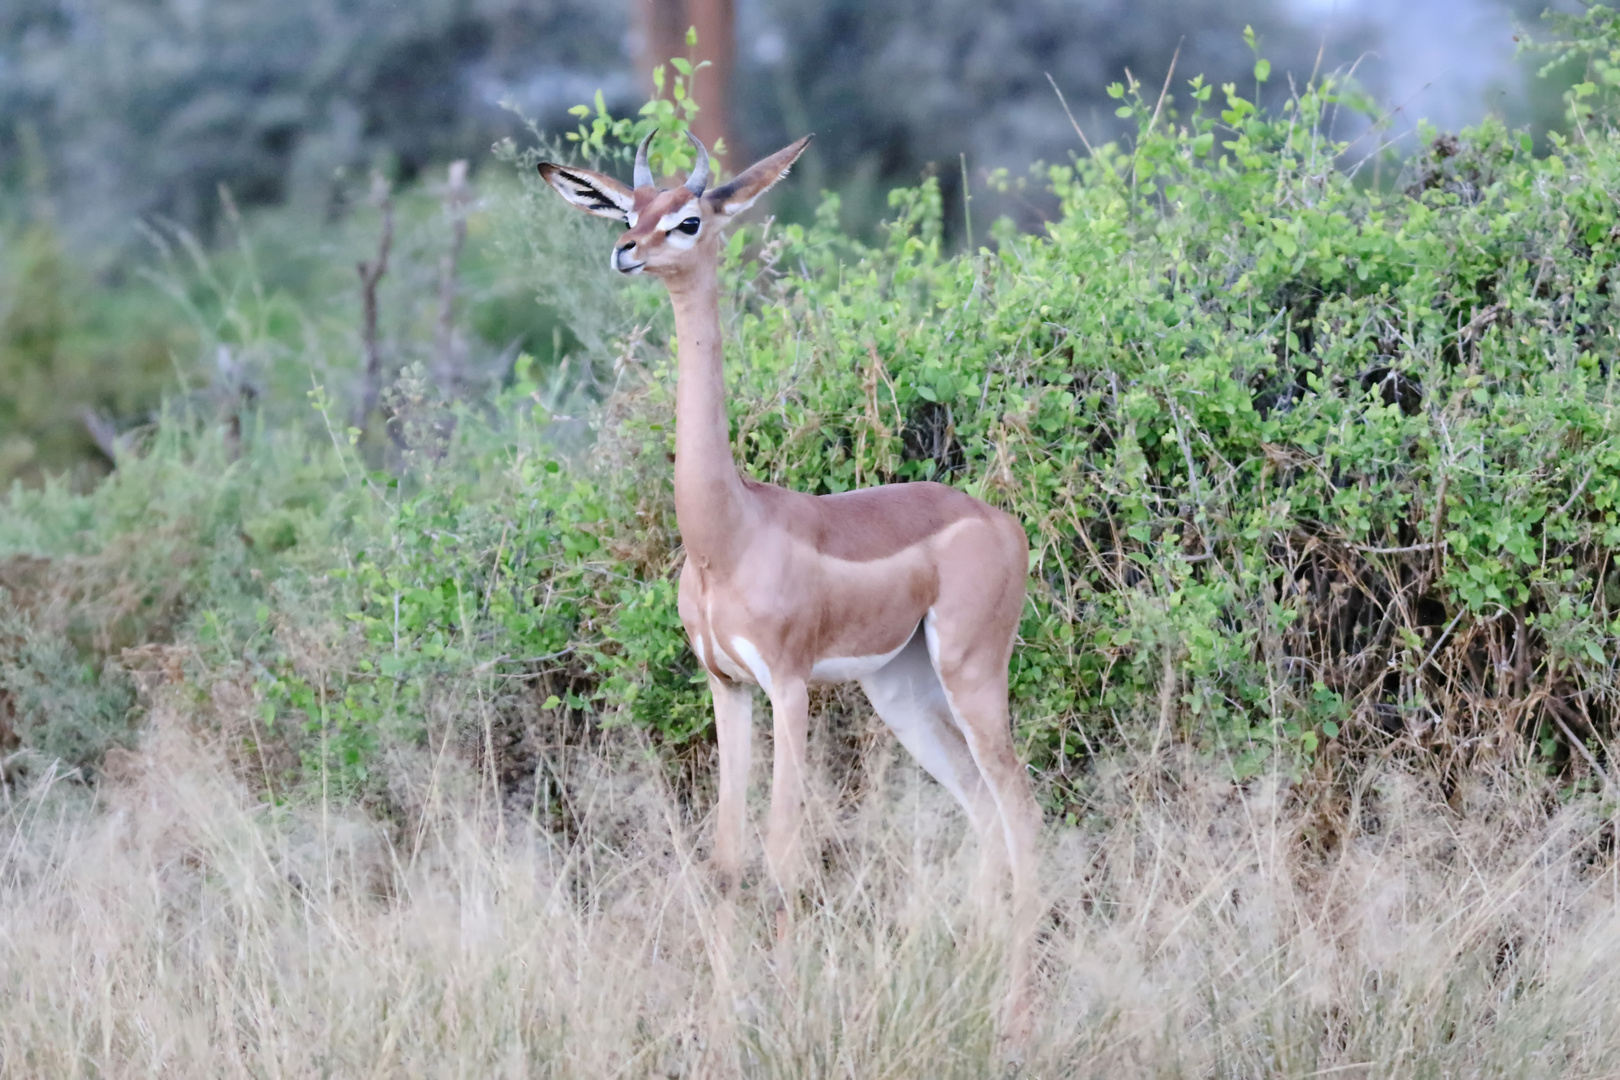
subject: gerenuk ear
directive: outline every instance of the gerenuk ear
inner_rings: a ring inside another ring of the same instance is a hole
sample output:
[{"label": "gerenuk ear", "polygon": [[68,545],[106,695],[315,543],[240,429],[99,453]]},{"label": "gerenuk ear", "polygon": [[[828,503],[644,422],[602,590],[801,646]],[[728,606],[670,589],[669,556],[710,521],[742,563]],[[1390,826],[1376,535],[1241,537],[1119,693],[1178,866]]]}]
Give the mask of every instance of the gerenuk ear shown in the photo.
[{"label": "gerenuk ear", "polygon": [[593,171],[544,162],[537,165],[541,177],[569,202],[588,213],[624,223],[633,203],[633,194],[627,186],[609,176]]},{"label": "gerenuk ear", "polygon": [[756,200],[787,174],[792,165],[808,145],[813,136],[807,135],[787,147],[752,165],[727,183],[706,193],[704,198],[711,215],[720,218],[722,222],[749,208]]}]

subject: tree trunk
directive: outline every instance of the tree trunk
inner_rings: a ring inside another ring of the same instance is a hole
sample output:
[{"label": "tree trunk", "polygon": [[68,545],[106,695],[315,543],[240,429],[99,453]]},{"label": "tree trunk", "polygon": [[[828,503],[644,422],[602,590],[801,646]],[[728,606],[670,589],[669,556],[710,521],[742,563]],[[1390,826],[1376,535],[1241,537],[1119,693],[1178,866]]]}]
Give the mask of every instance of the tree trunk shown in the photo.
[{"label": "tree trunk", "polygon": [[[645,93],[653,94],[652,70],[674,57],[690,57],[696,61],[708,60],[711,66],[696,75],[695,97],[700,109],[693,132],[711,148],[722,139],[727,150],[723,160],[729,166],[740,160],[730,125],[729,104],[735,52],[735,0],[635,0],[637,74]],[[688,27],[695,27],[699,41],[695,54],[687,47],[685,35]],[[673,78],[675,72],[667,69],[666,78]]]},{"label": "tree trunk", "polygon": [[659,65],[667,65],[672,57],[686,57],[685,33],[689,23],[686,0],[634,0],[636,73],[641,90],[650,97],[656,91],[651,77],[653,69]]},{"label": "tree trunk", "polygon": [[689,17],[698,34],[696,60],[708,60],[711,65],[696,76],[696,96],[700,109],[694,125],[694,134],[711,148],[723,141],[726,151],[724,159],[733,172],[741,160],[731,125],[729,107],[735,52],[735,0],[687,0]]}]

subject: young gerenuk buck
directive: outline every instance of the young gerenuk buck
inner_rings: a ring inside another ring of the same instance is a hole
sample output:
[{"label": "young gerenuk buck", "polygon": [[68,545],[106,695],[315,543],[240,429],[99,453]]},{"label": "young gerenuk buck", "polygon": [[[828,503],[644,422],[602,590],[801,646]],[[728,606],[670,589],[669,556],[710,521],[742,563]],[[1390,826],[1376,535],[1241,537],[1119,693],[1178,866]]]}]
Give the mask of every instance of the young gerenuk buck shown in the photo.
[{"label": "young gerenuk buck", "polygon": [[[772,706],[775,751],[766,853],[768,869],[790,907],[801,871],[809,683],[858,681],[875,710],[906,748],[963,806],[989,855],[1004,850],[1013,883],[1011,984],[1005,1020],[1015,1029],[1023,1025],[1034,915],[1038,809],[1010,737],[1007,670],[1025,596],[1027,537],[1015,518],[953,488],[935,483],[902,483],[815,497],[740,477],[733,460],[724,390],[718,275],[721,229],[785,175],[810,141],[808,135],[711,190],[708,154],[696,138],[697,161],[683,186],[657,188],[647,163],[648,135],[637,152],[633,188],[594,171],[542,162],[540,175],[572,205],[629,227],[613,246],[610,265],[623,274],[649,273],[663,280],[673,304],[677,342],[675,512],[686,554],[679,585],[678,612],[713,695],[719,755],[716,864],[724,895],[734,894],[743,859],[754,687],[764,690]],[[778,913],[778,934],[789,933],[786,908]]]}]

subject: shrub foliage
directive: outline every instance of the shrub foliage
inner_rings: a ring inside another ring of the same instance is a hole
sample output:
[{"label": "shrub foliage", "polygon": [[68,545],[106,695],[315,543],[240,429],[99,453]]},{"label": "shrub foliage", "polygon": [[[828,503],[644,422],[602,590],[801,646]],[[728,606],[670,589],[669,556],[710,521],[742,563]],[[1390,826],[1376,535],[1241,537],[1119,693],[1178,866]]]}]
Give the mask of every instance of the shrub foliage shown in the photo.
[{"label": "shrub foliage", "polygon": [[[1173,739],[1231,754],[1241,775],[1275,762],[1295,772],[1341,754],[1400,747],[1451,771],[1482,755],[1534,754],[1581,785],[1605,776],[1618,699],[1620,443],[1612,285],[1620,259],[1620,142],[1590,113],[1582,136],[1537,157],[1528,138],[1491,123],[1456,137],[1431,132],[1394,187],[1368,184],[1355,166],[1371,149],[1332,140],[1332,117],[1356,101],[1330,79],[1265,113],[1238,89],[1191,81],[1183,110],[1116,86],[1120,114],[1138,134],[1041,172],[1062,207],[1040,236],[999,225],[962,253],[945,250],[937,184],[895,192],[882,240],[868,245],[839,232],[834,199],[811,225],[740,228],[727,243],[724,272],[732,430],[739,460],[753,477],[815,493],[933,478],[1006,507],[1030,530],[1032,590],[1014,663],[1015,719],[1039,768],[1057,782],[1107,743]],[[529,184],[493,211],[582,346],[559,372],[522,360],[506,388],[479,406],[444,403],[406,377],[394,399],[396,453],[370,462],[342,437],[301,443],[307,489],[281,475],[253,482],[252,556],[195,582],[164,625],[197,645],[188,679],[242,665],[266,731],[303,732],[304,749],[360,785],[385,733],[418,737],[448,701],[484,723],[478,741],[516,776],[536,717],[638,724],[680,743],[707,730],[706,693],[673,611],[679,544],[672,513],[673,374],[665,300],[655,287],[606,279],[607,229],[557,221],[570,212],[532,182],[532,154],[511,153]],[[228,484],[283,460],[294,434],[266,435],[218,478],[205,431],[170,443],[172,470],[122,468],[88,496],[12,494],[7,513],[37,523],[0,534],[10,550],[52,558],[38,519],[71,511],[90,519],[131,485]],[[598,387],[590,435],[581,436],[581,387]],[[347,517],[305,509],[334,502],[340,488]]]}]

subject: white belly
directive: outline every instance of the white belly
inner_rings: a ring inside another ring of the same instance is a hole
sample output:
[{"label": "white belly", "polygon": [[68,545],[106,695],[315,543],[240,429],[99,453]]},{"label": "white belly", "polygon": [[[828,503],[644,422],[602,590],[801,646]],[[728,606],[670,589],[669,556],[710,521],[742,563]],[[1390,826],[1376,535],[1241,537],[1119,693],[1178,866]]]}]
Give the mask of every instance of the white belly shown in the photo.
[{"label": "white belly", "polygon": [[[736,681],[758,685],[769,694],[772,686],[771,673],[756,647],[748,640],[739,636],[731,639],[731,650],[717,649],[713,664],[722,674]],[[829,657],[815,661],[807,681],[814,683],[839,683],[857,680],[880,671],[904,649],[905,643],[887,653],[864,656]],[[700,639],[693,639],[700,662],[704,661],[704,650]],[[743,661],[740,665],[733,657],[733,652]]]},{"label": "white belly", "polygon": [[[735,681],[762,685],[753,673],[737,663],[725,648],[716,648],[715,665],[722,674]],[[758,651],[754,651],[752,645],[743,639],[733,639],[733,648],[737,647],[739,642],[746,647],[745,653],[752,652],[756,657]]]},{"label": "white belly", "polygon": [[899,647],[886,653],[867,656],[833,657],[816,660],[811,671],[808,681],[823,683],[837,683],[857,680],[875,673],[883,668],[903,650],[906,643],[902,642]]}]

